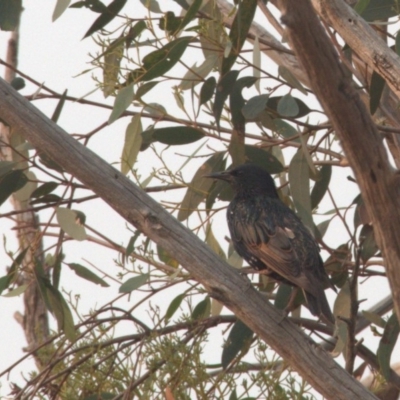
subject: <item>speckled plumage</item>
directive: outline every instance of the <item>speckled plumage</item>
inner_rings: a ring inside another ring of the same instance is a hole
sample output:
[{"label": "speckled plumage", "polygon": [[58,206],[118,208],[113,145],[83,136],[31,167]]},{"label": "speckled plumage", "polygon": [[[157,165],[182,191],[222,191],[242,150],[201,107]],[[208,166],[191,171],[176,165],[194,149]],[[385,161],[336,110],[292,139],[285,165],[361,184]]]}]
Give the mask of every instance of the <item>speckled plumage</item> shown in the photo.
[{"label": "speckled plumage", "polygon": [[318,245],[310,232],[292,210],[285,205],[279,198],[273,179],[266,171],[252,164],[245,164],[232,170],[209,176],[228,181],[236,193],[227,210],[227,220],[233,244],[236,251],[242,257],[256,270],[268,270],[268,274],[277,280],[284,281],[303,290],[311,313],[317,316],[323,316],[331,322],[335,322],[325,295],[324,286],[330,285],[319,251]]}]

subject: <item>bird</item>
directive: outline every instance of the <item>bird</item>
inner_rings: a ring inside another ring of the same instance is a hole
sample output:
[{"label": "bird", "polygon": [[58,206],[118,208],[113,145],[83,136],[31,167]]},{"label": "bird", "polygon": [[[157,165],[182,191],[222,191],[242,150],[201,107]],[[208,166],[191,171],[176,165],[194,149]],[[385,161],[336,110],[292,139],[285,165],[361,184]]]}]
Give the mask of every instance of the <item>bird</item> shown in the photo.
[{"label": "bird", "polygon": [[234,196],[227,209],[227,220],[232,242],[235,250],[241,257],[247,261],[252,269],[268,275],[277,280],[303,290],[307,306],[311,313],[329,323],[334,324],[335,320],[325,294],[325,287],[330,287],[336,291],[325,270],[318,245],[310,230],[306,227],[293,211],[281,201],[273,178],[266,170],[254,164],[248,163],[225,171],[206,175],[206,177],[225,181],[233,187]]}]

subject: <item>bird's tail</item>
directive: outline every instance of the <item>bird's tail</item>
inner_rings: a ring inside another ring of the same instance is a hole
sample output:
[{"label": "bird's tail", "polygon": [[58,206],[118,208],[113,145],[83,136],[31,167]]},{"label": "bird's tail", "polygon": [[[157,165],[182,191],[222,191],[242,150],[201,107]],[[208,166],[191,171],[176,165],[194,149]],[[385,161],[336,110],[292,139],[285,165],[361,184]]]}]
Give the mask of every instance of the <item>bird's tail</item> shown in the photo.
[{"label": "bird's tail", "polygon": [[307,292],[305,292],[306,299],[308,308],[313,315],[320,317],[326,322],[328,322],[334,325],[335,323],[335,318],[331,310],[324,291],[323,288],[317,297]]}]

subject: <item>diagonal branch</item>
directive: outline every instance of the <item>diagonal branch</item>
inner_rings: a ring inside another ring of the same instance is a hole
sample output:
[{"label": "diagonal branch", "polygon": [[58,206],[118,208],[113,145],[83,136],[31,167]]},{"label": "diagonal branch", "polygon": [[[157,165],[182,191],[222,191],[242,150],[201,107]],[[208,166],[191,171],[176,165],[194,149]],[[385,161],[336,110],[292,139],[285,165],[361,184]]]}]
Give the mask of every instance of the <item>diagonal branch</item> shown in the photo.
[{"label": "diagonal branch", "polygon": [[209,293],[232,311],[279,354],[313,386],[328,399],[376,399],[376,397],[355,380],[334,361],[331,356],[314,343],[300,330],[287,319],[283,317],[282,312],[271,306],[265,299],[238,271],[231,267],[210,250],[208,246],[180,223],[144,192],[123,175],[91,151],[76,141],[63,130],[45,116],[5,82],[0,79],[0,118],[25,136],[29,142],[52,158],[66,170],[95,192],[125,219],[169,252],[203,285]]}]

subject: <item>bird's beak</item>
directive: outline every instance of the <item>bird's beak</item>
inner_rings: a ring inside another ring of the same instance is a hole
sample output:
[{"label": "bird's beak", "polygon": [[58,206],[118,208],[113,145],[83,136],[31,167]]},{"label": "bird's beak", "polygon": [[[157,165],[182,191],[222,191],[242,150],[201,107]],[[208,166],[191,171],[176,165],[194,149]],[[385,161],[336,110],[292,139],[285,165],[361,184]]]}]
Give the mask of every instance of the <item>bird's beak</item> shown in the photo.
[{"label": "bird's beak", "polygon": [[203,177],[227,181],[229,182],[230,181],[232,176],[231,175],[229,171],[221,171],[223,172],[219,172],[206,175],[203,175]]}]

